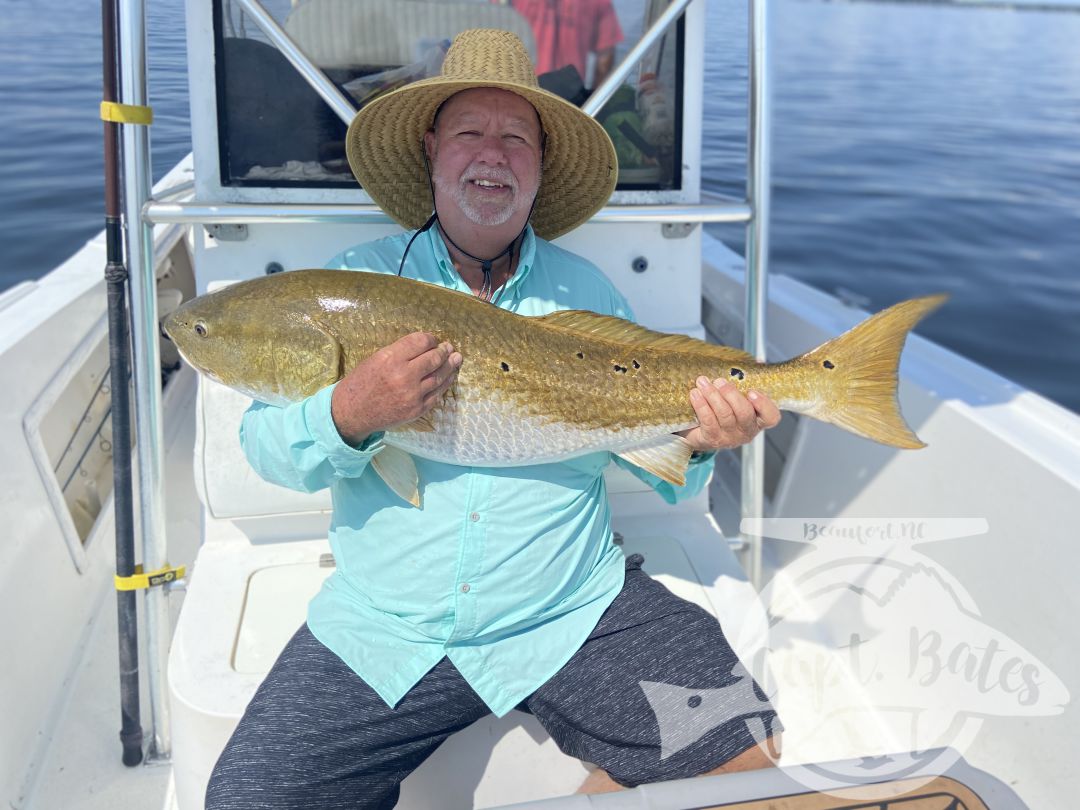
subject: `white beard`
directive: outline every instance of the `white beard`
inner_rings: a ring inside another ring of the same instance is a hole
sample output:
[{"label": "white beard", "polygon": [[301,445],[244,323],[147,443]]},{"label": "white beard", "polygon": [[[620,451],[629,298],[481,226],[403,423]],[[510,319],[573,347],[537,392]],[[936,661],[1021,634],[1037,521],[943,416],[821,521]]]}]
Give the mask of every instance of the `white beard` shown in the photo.
[{"label": "white beard", "polygon": [[[501,208],[493,211],[489,208],[483,209],[474,204],[468,194],[469,181],[461,179],[455,182],[444,179],[436,173],[432,178],[434,186],[439,193],[449,197],[455,202],[466,218],[475,224],[483,226],[498,226],[504,224],[521,209],[522,199],[516,179],[509,173],[490,173],[484,178],[508,186],[513,193],[512,198]],[[538,167],[536,186],[539,190],[540,178],[540,171]],[[472,174],[467,171],[462,176]]]}]

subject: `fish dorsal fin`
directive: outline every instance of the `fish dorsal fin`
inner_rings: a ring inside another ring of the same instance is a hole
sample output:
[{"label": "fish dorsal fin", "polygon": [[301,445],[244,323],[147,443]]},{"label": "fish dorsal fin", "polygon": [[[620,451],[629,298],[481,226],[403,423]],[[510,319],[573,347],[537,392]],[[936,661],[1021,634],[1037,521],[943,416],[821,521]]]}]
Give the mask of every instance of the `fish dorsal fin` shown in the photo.
[{"label": "fish dorsal fin", "polygon": [[421,503],[418,487],[418,474],[414,463],[410,455],[401,449],[387,445],[374,455],[371,461],[371,465],[380,477],[392,491],[414,506],[421,508]]},{"label": "fish dorsal fin", "polygon": [[608,316],[584,310],[562,310],[537,318],[548,325],[596,338],[623,343],[650,349],[687,352],[712,357],[724,362],[755,363],[753,356],[739,349],[711,344],[686,336],[655,331],[618,317]]},{"label": "fish dorsal fin", "polygon": [[666,434],[647,443],[616,452],[618,456],[676,486],[684,486],[686,473],[692,452],[691,446],[682,437],[672,434]]}]

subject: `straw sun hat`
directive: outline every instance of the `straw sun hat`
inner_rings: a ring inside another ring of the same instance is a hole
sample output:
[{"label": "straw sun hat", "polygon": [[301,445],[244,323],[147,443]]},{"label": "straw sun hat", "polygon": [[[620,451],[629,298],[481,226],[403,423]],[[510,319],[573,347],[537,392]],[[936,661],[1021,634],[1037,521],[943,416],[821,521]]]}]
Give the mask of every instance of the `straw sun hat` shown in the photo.
[{"label": "straw sun hat", "polygon": [[437,107],[455,93],[478,86],[506,89],[526,99],[537,111],[547,136],[542,177],[531,221],[538,236],[551,240],[582,224],[604,205],[615,187],[618,161],[611,140],[598,122],[558,96],[540,89],[525,47],[516,35],[502,30],[476,29],[459,33],[445,56],[441,75],[416,82],[375,99],[356,114],[346,135],[346,151],[352,171],[373,200],[396,221],[408,229],[420,228],[430,216],[433,206],[422,144],[423,135],[431,128]]}]

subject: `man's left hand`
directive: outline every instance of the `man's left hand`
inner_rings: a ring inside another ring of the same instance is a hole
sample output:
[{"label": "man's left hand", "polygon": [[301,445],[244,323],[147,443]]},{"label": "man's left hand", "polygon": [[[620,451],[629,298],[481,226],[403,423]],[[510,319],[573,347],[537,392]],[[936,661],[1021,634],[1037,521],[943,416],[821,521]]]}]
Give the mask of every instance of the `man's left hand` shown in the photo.
[{"label": "man's left hand", "polygon": [[690,399],[700,425],[679,433],[691,446],[694,451],[707,452],[740,446],[749,442],[763,429],[774,427],[781,419],[780,411],[770,399],[760,392],[751,390],[745,397],[735,386],[722,378],[711,382],[703,376],[697,379],[697,387],[690,392]]}]

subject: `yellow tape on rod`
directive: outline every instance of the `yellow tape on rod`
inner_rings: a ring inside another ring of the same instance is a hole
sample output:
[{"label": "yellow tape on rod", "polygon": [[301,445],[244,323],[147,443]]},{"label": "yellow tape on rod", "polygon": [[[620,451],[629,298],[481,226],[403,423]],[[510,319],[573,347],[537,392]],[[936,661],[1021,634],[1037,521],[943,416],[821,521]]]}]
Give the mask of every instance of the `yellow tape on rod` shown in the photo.
[{"label": "yellow tape on rod", "polygon": [[155,571],[144,573],[141,565],[136,565],[134,574],[128,577],[114,576],[116,590],[125,591],[139,590],[166,584],[184,577],[186,570],[185,566],[172,567],[167,565]]},{"label": "yellow tape on rod", "polygon": [[115,102],[101,101],[100,113],[102,120],[117,123],[126,124],[151,125],[153,118],[153,113],[151,108],[147,106],[122,104]]}]

